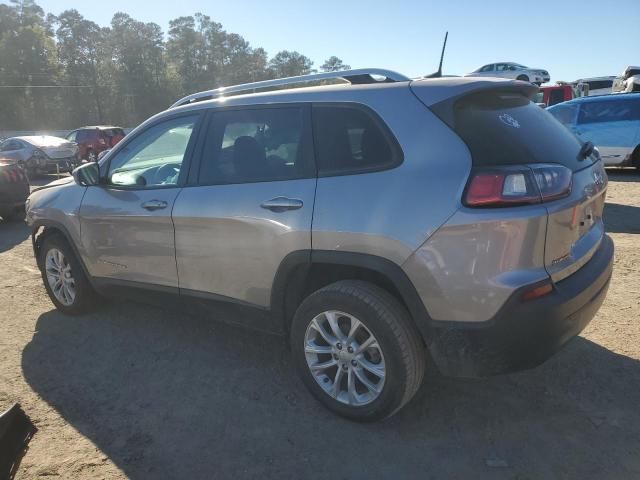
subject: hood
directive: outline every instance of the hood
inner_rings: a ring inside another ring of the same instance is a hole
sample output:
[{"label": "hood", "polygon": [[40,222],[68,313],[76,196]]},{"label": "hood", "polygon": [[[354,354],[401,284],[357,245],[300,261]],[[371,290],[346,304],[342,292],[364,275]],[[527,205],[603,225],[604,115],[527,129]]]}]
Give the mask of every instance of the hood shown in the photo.
[{"label": "hood", "polygon": [[74,181],[73,177],[69,176],[70,177],[64,177],[54,181],[46,185],[39,187],[36,188],[32,190],[32,193],[54,187],[59,186],[66,185],[74,182]]}]

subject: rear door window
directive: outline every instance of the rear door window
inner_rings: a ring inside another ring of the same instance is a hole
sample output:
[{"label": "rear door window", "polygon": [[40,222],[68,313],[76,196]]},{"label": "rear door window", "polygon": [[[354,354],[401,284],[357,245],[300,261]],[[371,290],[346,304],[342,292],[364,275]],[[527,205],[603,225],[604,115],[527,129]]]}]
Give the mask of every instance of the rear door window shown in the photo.
[{"label": "rear door window", "polygon": [[314,141],[319,176],[325,176],[364,173],[392,168],[402,163],[402,152],[397,142],[387,127],[382,122],[375,113],[364,107],[352,105],[325,105],[319,104],[313,106],[313,119]]},{"label": "rear door window", "polygon": [[213,113],[205,151],[202,156],[198,180],[199,185],[234,184],[286,180],[315,177],[310,127],[308,120],[308,107],[300,106],[275,106],[267,108],[246,108],[217,111]]}]

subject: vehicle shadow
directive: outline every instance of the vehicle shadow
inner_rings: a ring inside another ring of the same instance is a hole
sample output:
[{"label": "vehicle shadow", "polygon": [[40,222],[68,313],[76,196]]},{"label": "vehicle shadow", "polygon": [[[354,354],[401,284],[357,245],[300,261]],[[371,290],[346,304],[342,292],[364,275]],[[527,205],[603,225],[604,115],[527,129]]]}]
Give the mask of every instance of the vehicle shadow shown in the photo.
[{"label": "vehicle shadow", "polygon": [[453,380],[431,375],[414,400],[390,420],[374,424],[353,424],[326,411],[302,388],[281,337],[258,333],[212,321],[122,301],[89,316],[69,317],[52,310],[39,317],[33,338],[23,351],[22,368],[29,385],[76,429],[96,444],[129,478],[483,478],[638,478],[640,471],[639,443],[640,419],[640,362],[579,338],[539,369],[512,375],[478,380]]},{"label": "vehicle shadow", "polygon": [[0,218],[0,253],[11,249],[25,240],[30,236],[30,231],[27,225],[22,221],[6,221]]},{"label": "vehicle shadow", "polygon": [[628,205],[612,203],[606,202],[604,208],[603,217],[605,225],[605,230],[609,233],[627,233],[636,234],[640,233],[640,207]]},{"label": "vehicle shadow", "polygon": [[640,173],[638,170],[629,168],[623,169],[618,168],[614,169],[606,169],[607,177],[608,175],[609,180],[617,182],[636,182],[640,181]]}]

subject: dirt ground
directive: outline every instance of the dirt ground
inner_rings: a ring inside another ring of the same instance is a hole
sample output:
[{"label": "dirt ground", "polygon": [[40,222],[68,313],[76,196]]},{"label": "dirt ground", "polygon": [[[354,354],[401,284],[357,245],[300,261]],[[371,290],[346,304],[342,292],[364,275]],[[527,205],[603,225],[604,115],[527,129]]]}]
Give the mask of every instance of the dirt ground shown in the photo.
[{"label": "dirt ground", "polygon": [[281,338],[129,302],[114,302],[95,314],[72,319],[56,312],[46,295],[33,259],[27,227],[0,222],[0,410],[19,401],[38,428],[16,478],[108,479],[311,478],[357,479],[361,478],[640,479],[640,176],[631,171],[611,174],[605,223],[617,246],[613,280],[605,304],[585,332],[544,365],[532,371],[482,380],[453,380],[430,375],[415,400],[389,421],[371,425],[352,424],[327,412],[308,395],[297,378]]}]

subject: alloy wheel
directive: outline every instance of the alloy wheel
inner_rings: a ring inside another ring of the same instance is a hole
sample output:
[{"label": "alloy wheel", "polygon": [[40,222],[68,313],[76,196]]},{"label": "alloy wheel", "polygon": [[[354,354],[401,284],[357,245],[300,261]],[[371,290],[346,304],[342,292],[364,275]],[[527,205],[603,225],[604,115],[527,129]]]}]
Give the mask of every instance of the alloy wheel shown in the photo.
[{"label": "alloy wheel", "polygon": [[330,310],[322,313],[313,318],[306,330],[304,347],[307,364],[313,377],[324,392],[341,403],[353,406],[361,406],[369,404],[379,397],[385,384],[386,372],[384,356],[378,341],[369,329],[356,317],[347,313]]},{"label": "alloy wheel", "polygon": [[45,259],[45,268],[47,281],[56,299],[64,306],[70,306],[74,303],[76,296],[76,287],[75,280],[72,274],[71,265],[60,250],[53,248],[47,252]]}]

